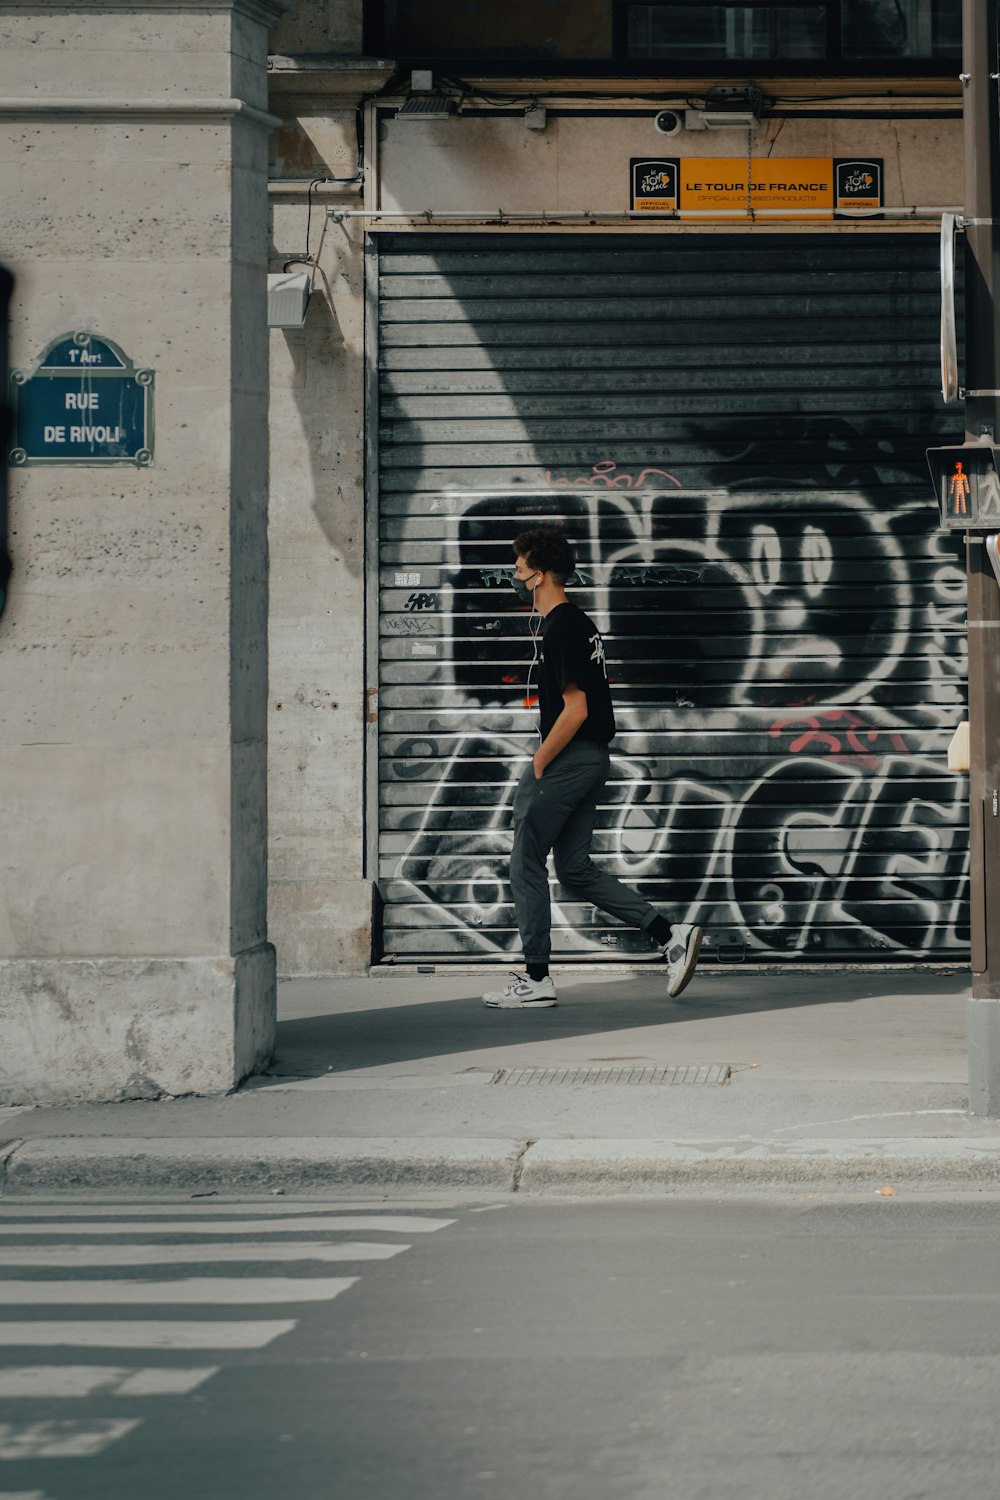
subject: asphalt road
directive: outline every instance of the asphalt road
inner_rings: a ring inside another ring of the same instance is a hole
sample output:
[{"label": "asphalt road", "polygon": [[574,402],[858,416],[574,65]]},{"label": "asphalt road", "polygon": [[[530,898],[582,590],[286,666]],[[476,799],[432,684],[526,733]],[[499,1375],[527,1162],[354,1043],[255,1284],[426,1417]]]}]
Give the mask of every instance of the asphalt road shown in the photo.
[{"label": "asphalt road", "polygon": [[1000,1452],[1000,1201],[984,1194],[885,1197],[866,1195],[589,1200],[209,1200],[120,1204],[97,1200],[0,1202],[0,1500],[170,1500],[190,1496],[227,1500],[487,1500],[925,1500],[981,1500],[997,1493]]}]

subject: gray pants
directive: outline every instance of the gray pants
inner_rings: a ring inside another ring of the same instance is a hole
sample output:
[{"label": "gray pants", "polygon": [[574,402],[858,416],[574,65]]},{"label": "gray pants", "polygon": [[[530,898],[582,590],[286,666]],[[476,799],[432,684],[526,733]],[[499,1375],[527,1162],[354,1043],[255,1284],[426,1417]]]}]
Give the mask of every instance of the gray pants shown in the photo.
[{"label": "gray pants", "polygon": [[537,780],[530,762],[516,789],[513,806],[514,838],[510,869],[515,911],[526,963],[547,963],[550,955],[551,912],[546,859],[552,850],[556,877],[572,898],[589,902],[632,926],[645,930],[658,914],[654,908],[610,873],[602,872],[589,856],[597,805],[609,775],[610,757],[607,747],[591,741],[573,739]]}]

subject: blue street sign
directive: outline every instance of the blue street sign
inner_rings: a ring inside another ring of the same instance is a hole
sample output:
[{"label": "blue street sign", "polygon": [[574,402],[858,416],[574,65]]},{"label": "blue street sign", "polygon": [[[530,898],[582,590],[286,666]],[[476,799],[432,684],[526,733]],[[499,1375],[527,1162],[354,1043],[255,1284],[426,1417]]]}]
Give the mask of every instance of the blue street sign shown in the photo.
[{"label": "blue street sign", "polygon": [[118,346],[91,333],[81,332],[59,337],[48,346],[34,374],[13,370],[11,384],[15,408],[14,445],[8,457],[12,467],[38,463],[119,464],[146,466],[152,462],[153,371],[136,368]]}]

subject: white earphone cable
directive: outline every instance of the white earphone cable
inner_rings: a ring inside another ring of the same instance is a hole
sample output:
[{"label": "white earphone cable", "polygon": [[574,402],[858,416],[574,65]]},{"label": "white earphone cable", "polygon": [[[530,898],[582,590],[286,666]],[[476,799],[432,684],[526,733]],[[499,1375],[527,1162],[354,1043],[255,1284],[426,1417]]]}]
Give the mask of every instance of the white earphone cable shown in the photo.
[{"label": "white earphone cable", "polygon": [[[527,677],[524,702],[526,707],[531,707],[531,686],[532,676],[539,660],[539,652],[542,618],[535,601],[535,592],[533,589],[531,613],[529,617],[529,630],[533,643],[533,655]],[[537,732],[541,739],[541,729],[539,725]]]}]

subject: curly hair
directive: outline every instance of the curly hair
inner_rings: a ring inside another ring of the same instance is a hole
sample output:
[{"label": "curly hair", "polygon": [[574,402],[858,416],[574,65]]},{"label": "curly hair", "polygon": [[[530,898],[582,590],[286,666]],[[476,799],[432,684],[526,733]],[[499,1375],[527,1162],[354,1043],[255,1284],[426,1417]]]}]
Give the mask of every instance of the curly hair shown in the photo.
[{"label": "curly hair", "polygon": [[524,556],[531,567],[541,571],[552,573],[557,584],[562,588],[575,569],[576,561],[573,548],[563,532],[553,527],[542,526],[524,531],[513,542],[514,557]]}]

